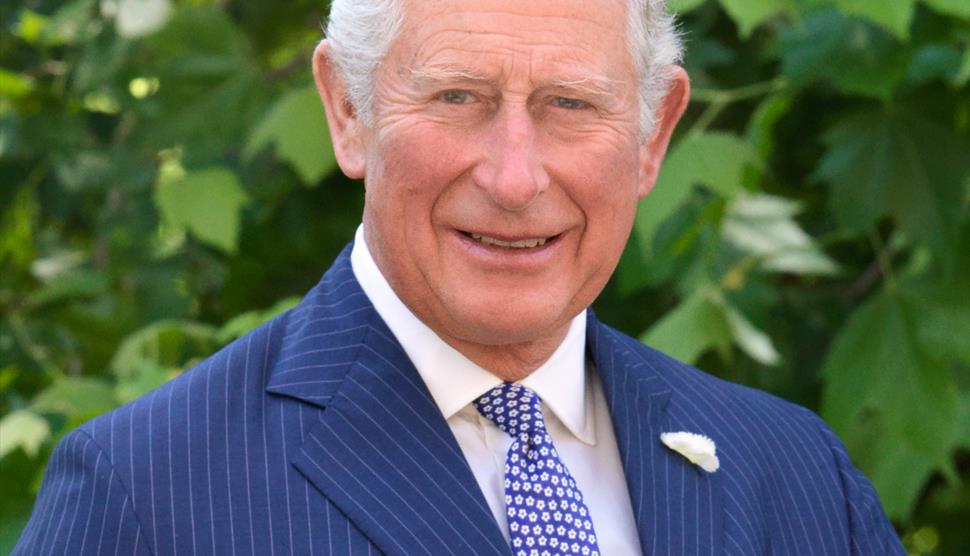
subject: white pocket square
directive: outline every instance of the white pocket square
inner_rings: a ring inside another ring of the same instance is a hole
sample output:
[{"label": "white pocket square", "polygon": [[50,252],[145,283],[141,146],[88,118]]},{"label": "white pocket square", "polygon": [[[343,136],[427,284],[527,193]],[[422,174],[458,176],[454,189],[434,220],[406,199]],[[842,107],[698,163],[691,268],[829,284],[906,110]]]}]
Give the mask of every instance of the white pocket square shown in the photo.
[{"label": "white pocket square", "polygon": [[719,467],[719,461],[716,455],[716,445],[709,437],[699,434],[688,432],[667,432],[660,435],[661,441],[670,449],[677,452],[707,472],[715,472]]}]

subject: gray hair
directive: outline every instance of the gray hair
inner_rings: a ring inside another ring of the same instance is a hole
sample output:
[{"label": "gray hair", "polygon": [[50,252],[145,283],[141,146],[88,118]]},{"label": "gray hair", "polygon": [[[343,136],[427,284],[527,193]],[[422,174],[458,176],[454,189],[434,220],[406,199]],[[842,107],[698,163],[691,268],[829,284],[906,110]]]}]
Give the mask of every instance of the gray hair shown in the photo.
[{"label": "gray hair", "polygon": [[[326,28],[326,34],[330,47],[330,56],[339,76],[345,83],[348,99],[366,125],[372,125],[374,98],[373,75],[378,65],[386,55],[400,28],[403,17],[402,0],[333,0]],[[673,16],[666,11],[666,0],[629,0],[628,33],[631,52],[639,83],[639,127],[641,139],[647,137],[653,128],[657,109],[669,86],[669,76],[664,68],[679,61],[683,47],[675,27]]]}]

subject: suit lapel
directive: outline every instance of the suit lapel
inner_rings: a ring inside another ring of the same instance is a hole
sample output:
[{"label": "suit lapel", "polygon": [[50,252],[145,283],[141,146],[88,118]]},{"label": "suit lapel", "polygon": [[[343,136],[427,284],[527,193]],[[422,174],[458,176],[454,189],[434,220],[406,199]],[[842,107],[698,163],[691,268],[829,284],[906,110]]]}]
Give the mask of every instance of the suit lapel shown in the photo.
[{"label": "suit lapel", "polygon": [[[387,554],[507,554],[511,553],[449,428],[417,372],[361,290],[352,273],[348,246],[322,280],[289,316],[283,344],[269,374],[266,391],[321,408],[319,420],[308,431],[301,447],[290,455],[293,466],[346,514],[371,541]],[[722,510],[719,474],[707,474],[659,442],[660,432],[692,430],[683,411],[688,394],[672,386],[677,380],[666,360],[598,322],[590,311],[587,343],[606,392],[644,555],[721,553]]]},{"label": "suit lapel", "polygon": [[[344,281],[325,279],[303,305],[311,309],[302,318],[297,310],[292,318],[300,327],[288,334],[290,349],[285,349],[270,378],[267,390],[325,408],[306,435],[302,447],[291,455],[293,465],[387,555],[433,554],[509,555],[509,548],[448,425],[417,372],[353,278],[346,250],[327,274],[344,274]],[[322,329],[316,329],[312,323],[322,323]]]},{"label": "suit lapel", "polygon": [[629,340],[598,322],[590,311],[588,322],[588,345],[605,390],[622,459],[643,552],[650,555],[683,554],[713,554],[721,552],[722,515],[720,502],[721,490],[718,475],[706,473],[678,454],[667,449],[658,439],[662,432],[687,430],[695,433],[678,418],[681,392],[672,387],[669,378],[663,373],[665,361],[640,346],[624,345]]}]

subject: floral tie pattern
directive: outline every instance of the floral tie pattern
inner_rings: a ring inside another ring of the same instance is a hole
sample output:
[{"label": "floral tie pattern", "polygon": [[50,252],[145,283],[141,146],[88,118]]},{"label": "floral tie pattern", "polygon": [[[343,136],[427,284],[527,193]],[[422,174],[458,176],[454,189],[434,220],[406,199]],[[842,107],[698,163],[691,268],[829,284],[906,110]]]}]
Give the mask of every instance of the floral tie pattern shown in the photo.
[{"label": "floral tie pattern", "polygon": [[523,386],[504,382],[477,399],[474,404],[480,412],[514,440],[507,453],[504,484],[509,530],[513,551],[516,556],[549,556],[570,555],[599,556],[599,550],[591,518],[579,488],[561,460],[544,423],[541,401],[535,392]]}]

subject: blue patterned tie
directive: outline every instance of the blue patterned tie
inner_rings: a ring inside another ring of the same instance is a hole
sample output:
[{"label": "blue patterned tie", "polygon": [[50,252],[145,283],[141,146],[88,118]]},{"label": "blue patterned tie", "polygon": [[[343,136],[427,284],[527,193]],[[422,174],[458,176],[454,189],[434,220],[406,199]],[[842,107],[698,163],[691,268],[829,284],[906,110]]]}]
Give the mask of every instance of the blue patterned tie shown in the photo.
[{"label": "blue patterned tie", "polygon": [[475,407],[499,428],[514,439],[507,453],[504,485],[511,545],[516,556],[547,556],[570,555],[599,556],[599,551],[593,525],[579,488],[561,460],[544,423],[541,402],[535,392],[523,386],[510,383],[505,383],[494,388],[476,400]]}]

